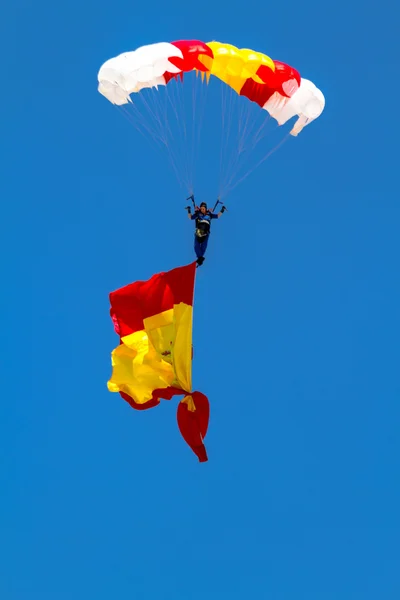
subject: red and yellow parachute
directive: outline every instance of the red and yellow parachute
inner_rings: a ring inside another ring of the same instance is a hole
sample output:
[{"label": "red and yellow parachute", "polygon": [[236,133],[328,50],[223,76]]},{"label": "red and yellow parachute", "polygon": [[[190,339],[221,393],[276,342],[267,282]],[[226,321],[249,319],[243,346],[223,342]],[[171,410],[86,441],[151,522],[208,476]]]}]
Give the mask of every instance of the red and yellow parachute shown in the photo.
[{"label": "red and yellow parachute", "polygon": [[295,136],[308,124],[321,115],[325,105],[325,100],[321,91],[310,81],[301,77],[297,70],[282,62],[274,60],[262,53],[249,49],[240,49],[232,45],[215,41],[206,43],[196,40],[182,40],[170,43],[162,42],[143,46],[133,51],[124,53],[104,63],[98,73],[98,90],[112,103],[120,106],[131,102],[130,96],[144,89],[167,85],[172,80],[190,71],[200,71],[207,79],[212,76],[218,78],[237,93],[256,103],[265,110],[281,125],[297,114],[298,118],[290,133]]},{"label": "red and yellow parachute", "polygon": [[115,291],[110,294],[111,314],[115,330],[120,339],[120,343],[112,353],[112,374],[107,387],[112,392],[118,392],[134,409],[143,410],[157,406],[161,399],[170,400],[175,396],[185,396],[178,405],[177,418],[179,428],[185,440],[195,453],[201,463],[207,461],[207,455],[203,440],[207,432],[209,416],[209,405],[207,397],[200,392],[192,390],[192,318],[196,263],[154,275],[147,281],[138,281]]}]

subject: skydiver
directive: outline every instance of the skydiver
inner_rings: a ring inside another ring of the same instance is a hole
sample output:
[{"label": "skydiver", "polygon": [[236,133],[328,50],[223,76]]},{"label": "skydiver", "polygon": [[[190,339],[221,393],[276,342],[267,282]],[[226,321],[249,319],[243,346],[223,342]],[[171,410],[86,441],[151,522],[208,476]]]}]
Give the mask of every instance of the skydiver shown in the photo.
[{"label": "skydiver", "polygon": [[[207,247],[210,231],[211,220],[219,218],[226,210],[225,206],[223,206],[218,214],[213,213],[211,210],[208,210],[206,202],[201,202],[200,207],[196,206],[194,214],[191,214],[191,207],[187,205],[186,209],[188,213],[188,219],[196,221],[195,226],[194,248],[197,258],[197,265],[201,266],[205,259],[204,253],[205,254]],[[192,200],[194,201],[193,195]]]}]

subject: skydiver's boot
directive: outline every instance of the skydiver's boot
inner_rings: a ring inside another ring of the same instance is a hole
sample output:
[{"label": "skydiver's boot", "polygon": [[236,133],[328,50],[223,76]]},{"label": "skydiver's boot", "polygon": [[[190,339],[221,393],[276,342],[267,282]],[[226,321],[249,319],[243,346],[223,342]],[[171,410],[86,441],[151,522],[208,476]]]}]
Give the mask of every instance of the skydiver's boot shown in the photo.
[{"label": "skydiver's boot", "polygon": [[199,257],[196,262],[197,262],[197,265],[200,266],[202,265],[205,259],[204,255],[203,257]]}]

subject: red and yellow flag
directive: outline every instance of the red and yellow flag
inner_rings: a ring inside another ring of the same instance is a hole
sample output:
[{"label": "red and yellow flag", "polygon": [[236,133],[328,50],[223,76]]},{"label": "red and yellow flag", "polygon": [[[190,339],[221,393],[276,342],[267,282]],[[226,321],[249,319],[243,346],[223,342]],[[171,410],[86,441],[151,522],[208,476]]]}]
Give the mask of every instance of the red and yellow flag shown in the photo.
[{"label": "red and yellow flag", "polygon": [[209,416],[209,406],[207,398],[199,392],[192,392],[192,321],[196,263],[154,275],[148,281],[135,282],[111,293],[110,298],[111,307],[110,312],[116,333],[120,336],[120,343],[112,353],[112,374],[107,387],[112,392],[118,392],[135,409],[146,409],[156,406],[162,398],[168,400],[177,395],[185,395],[178,407],[178,426],[185,440],[196,454],[201,462],[207,461],[207,456],[203,441],[207,431]]}]

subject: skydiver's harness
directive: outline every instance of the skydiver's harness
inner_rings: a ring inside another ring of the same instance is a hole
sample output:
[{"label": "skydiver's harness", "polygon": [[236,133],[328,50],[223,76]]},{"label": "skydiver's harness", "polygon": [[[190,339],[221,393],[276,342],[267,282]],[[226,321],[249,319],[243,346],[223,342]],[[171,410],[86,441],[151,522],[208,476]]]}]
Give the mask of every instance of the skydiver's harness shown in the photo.
[{"label": "skydiver's harness", "polygon": [[210,233],[210,223],[208,220],[204,219],[200,216],[196,218],[196,226],[195,233],[196,237],[198,237],[200,241],[204,240]]}]

